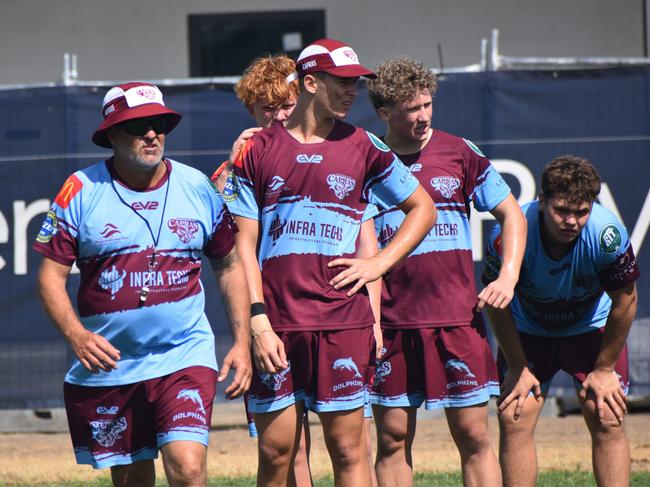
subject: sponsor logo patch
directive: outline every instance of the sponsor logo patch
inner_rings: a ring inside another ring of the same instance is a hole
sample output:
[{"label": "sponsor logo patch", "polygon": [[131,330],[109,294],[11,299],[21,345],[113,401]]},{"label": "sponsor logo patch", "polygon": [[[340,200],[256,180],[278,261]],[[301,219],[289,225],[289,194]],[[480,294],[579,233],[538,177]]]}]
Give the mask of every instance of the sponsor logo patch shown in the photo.
[{"label": "sponsor logo patch", "polygon": [[199,224],[197,220],[184,218],[173,218],[168,221],[168,227],[172,232],[178,236],[181,241],[186,244],[191,241],[199,230]]},{"label": "sponsor logo patch", "polygon": [[103,238],[107,239],[115,235],[117,235],[121,234],[121,232],[116,225],[115,225],[111,223],[107,223],[104,227],[103,231],[99,233]]},{"label": "sponsor logo patch", "polygon": [[57,230],[57,218],[56,214],[54,210],[50,209],[47,213],[40,230],[36,238],[37,242],[43,243],[47,243],[51,241],[52,237],[56,234]]},{"label": "sponsor logo patch", "polygon": [[137,211],[144,210],[154,210],[158,208],[159,204],[157,201],[149,201],[141,202],[137,201],[131,204],[132,208]]},{"label": "sponsor logo patch", "polygon": [[223,190],[222,196],[226,202],[231,202],[237,199],[239,195],[240,191],[240,184],[238,179],[235,173],[231,172],[228,177],[225,183]]},{"label": "sponsor logo patch", "polygon": [[118,406],[105,407],[107,406],[98,406],[96,410],[97,414],[109,415],[113,415],[117,414],[118,410]]},{"label": "sponsor logo patch", "polygon": [[421,171],[423,166],[422,165],[421,163],[415,163],[408,167],[411,173]]},{"label": "sponsor logo patch", "polygon": [[620,249],[622,241],[620,230],[613,224],[608,224],[601,230],[599,238],[600,246],[603,251],[608,254],[612,254],[616,252]]},{"label": "sponsor logo patch", "polygon": [[127,273],[125,269],[121,271],[113,264],[112,267],[103,271],[100,275],[98,282],[101,288],[111,293],[111,300],[115,300],[115,296],[124,285],[124,279]]},{"label": "sponsor logo patch", "polygon": [[273,177],[268,185],[268,189],[273,192],[277,191],[278,190],[285,184],[285,180],[281,177],[276,175]]},{"label": "sponsor logo patch", "polygon": [[334,192],[337,197],[341,200],[348,196],[349,192],[355,188],[356,183],[354,179],[350,177],[344,175],[338,174],[331,174],[327,176],[327,182],[329,186]]},{"label": "sponsor logo patch", "polygon": [[78,178],[78,177],[73,174],[66,181],[61,188],[54,201],[59,206],[64,209],[68,208],[70,202],[79,192],[82,188],[83,184]]},{"label": "sponsor logo patch", "polygon": [[368,136],[373,145],[378,149],[383,152],[390,152],[390,148],[380,139],[376,136],[370,132],[366,131],[366,133]]},{"label": "sponsor logo patch", "polygon": [[306,155],[308,154],[298,154],[296,158],[296,163],[318,164],[323,161],[323,156],[318,154]]},{"label": "sponsor logo patch", "polygon": [[268,235],[272,238],[273,244],[277,241],[284,232],[284,228],[286,224],[286,220],[282,221],[277,214],[270,226],[268,231]]},{"label": "sponsor logo patch", "polygon": [[434,189],[441,193],[444,197],[448,199],[452,197],[460,186],[460,179],[454,177],[445,176],[441,177],[435,177],[430,180],[430,183]]}]

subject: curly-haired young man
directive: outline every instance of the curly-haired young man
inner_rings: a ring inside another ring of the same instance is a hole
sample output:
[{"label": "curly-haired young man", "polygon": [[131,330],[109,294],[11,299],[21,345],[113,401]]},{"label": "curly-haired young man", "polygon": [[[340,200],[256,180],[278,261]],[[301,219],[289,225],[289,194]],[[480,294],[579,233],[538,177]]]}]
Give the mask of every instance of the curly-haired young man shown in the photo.
[{"label": "curly-haired young man", "polygon": [[[396,153],[433,199],[439,216],[432,230],[410,255],[385,276],[381,307],[381,322],[385,351],[378,365],[371,397],[379,438],[376,471],[380,486],[406,486],[412,484],[412,445],[415,434],[417,409],[424,402],[427,409],[444,408],[451,433],[460,453],[464,485],[501,486],[501,476],[498,462],[490,444],[487,423],[489,397],[499,394],[496,368],[479,310],[485,306],[506,307],[512,297],[525,245],[525,220],[508,186],[481,151],[469,141],[431,127],[432,99],[437,87],[436,76],[421,63],[408,58],[396,58],[377,66],[377,79],[368,82],[370,99],[379,116],[386,124],[385,142]],[[503,226],[504,266],[496,279],[477,296],[474,276],[469,221],[470,202],[479,211],[490,211]],[[375,220],[381,248],[390,243],[404,215],[394,206],[384,204]],[[497,336],[505,335],[504,349],[516,356],[523,355],[513,326]],[[518,370],[519,385],[527,392],[534,386],[534,378],[524,366]]]},{"label": "curly-haired young man", "polygon": [[[585,420],[592,438],[593,466],[597,484],[609,486],[629,486],[630,453],[623,425],[626,410],[625,397],[628,386],[628,362],[625,342],[636,311],[636,281],[639,277],[639,269],[625,228],[615,215],[594,201],[600,190],[600,178],[593,166],[583,158],[568,155],[555,158],[543,171],[539,199],[524,206],[523,210],[528,221],[528,237],[519,280],[510,306],[504,309],[488,309],[490,321],[499,327],[516,325],[524,348],[526,362],[541,384],[542,398],[522,398],[523,410],[518,419],[512,410],[520,405],[501,403],[500,408],[500,458],[505,486],[535,486],[537,470],[534,430],[552,377],[561,369],[573,376]],[[496,226],[491,236],[482,280],[487,284],[495,279],[502,263],[501,228]],[[509,370],[499,354],[500,371]],[[508,394],[511,387],[506,379],[503,393]]]}]

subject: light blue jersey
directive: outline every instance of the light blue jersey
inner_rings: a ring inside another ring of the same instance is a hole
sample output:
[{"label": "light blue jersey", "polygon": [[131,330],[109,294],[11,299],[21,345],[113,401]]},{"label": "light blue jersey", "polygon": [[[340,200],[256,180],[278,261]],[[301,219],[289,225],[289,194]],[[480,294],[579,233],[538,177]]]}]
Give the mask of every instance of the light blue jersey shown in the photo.
[{"label": "light blue jersey", "polygon": [[157,186],[146,191],[136,191],[122,184],[112,171],[110,160],[78,171],[67,180],[46,217],[34,247],[41,254],[64,265],[78,264],[81,276],[78,301],[80,319],[85,328],[104,337],[122,353],[116,370],[94,374],[86,369],[75,359],[65,379],[69,383],[87,386],[112,386],[132,383],[163,376],[193,365],[217,368],[213,334],[204,312],[205,296],[200,280],[201,254],[219,260],[233,249],[234,223],[222,199],[205,176],[198,171],[175,161],[166,160],[167,175]]},{"label": "light blue jersey", "polygon": [[[522,206],[528,222],[527,244],[519,279],[510,307],[519,331],[533,335],[556,337],[575,335],[590,332],[605,325],[611,306],[611,300],[606,291],[616,291],[639,278],[638,266],[625,228],[612,212],[597,203],[593,204],[591,214],[571,250],[559,260],[551,259],[544,250],[541,233],[543,224],[537,200]],[[483,281],[485,285],[496,279],[501,265],[500,246],[501,228],[497,225],[490,236],[487,255],[484,262]]]}]

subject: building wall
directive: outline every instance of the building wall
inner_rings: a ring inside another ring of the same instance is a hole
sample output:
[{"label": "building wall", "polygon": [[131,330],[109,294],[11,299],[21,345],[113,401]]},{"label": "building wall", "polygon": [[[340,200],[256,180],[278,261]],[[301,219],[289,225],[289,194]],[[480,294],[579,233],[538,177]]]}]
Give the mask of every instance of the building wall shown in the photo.
[{"label": "building wall", "polygon": [[481,38],[489,36],[492,28],[501,29],[500,49],[503,54],[518,56],[644,56],[644,0],[617,2],[606,0],[385,0],[362,1],[356,0],[274,0],[185,0],[181,2],[166,2],[147,0],[0,0],[0,84],[39,83],[61,80],[63,52],[75,53],[78,57],[79,79],[94,80],[185,78],[189,76],[188,14],[303,9],[325,9],[328,36],[348,41],[357,51],[363,63],[373,65],[389,57],[406,54],[422,60],[431,67],[439,67],[437,44],[441,43],[445,67],[461,66],[479,63]]}]

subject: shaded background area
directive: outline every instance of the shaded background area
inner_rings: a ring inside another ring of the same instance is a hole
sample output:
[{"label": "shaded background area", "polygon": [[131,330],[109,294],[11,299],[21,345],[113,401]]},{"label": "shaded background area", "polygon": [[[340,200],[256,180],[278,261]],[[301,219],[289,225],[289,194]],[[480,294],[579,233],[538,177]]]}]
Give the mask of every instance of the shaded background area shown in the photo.
[{"label": "shaded background area", "polygon": [[[629,339],[633,394],[650,395],[650,286],[645,276],[650,251],[645,241],[650,218],[650,68],[633,68],[554,71],[512,71],[452,74],[441,77],[434,103],[434,126],[474,141],[491,158],[522,202],[531,199],[538,190],[536,184],[543,166],[558,154],[573,153],[587,158],[599,169],[605,185],[600,201],[620,215],[632,237],[641,269],[638,316]],[[71,87],[0,90],[0,223],[0,391],[0,408],[33,408],[62,406],[61,381],[72,357],[68,347],[42,311],[35,292],[35,276],[40,256],[29,249],[51,201],[68,175],[109,155],[90,142],[90,136],[99,123],[101,102],[107,87]],[[167,156],[193,166],[209,175],[227,155],[234,138],[253,122],[233,94],[231,85],[200,84],[162,87],[168,105],[185,115],[179,127],[167,139]],[[216,334],[220,360],[231,343],[213,276],[206,265],[204,275],[208,316]],[[384,127],[375,115],[363,87],[347,120],[382,135]],[[491,222],[474,213],[473,226],[475,260],[479,260]],[[79,278],[73,275],[69,282],[69,291],[75,296]],[[555,388],[568,385],[561,378]]]}]

